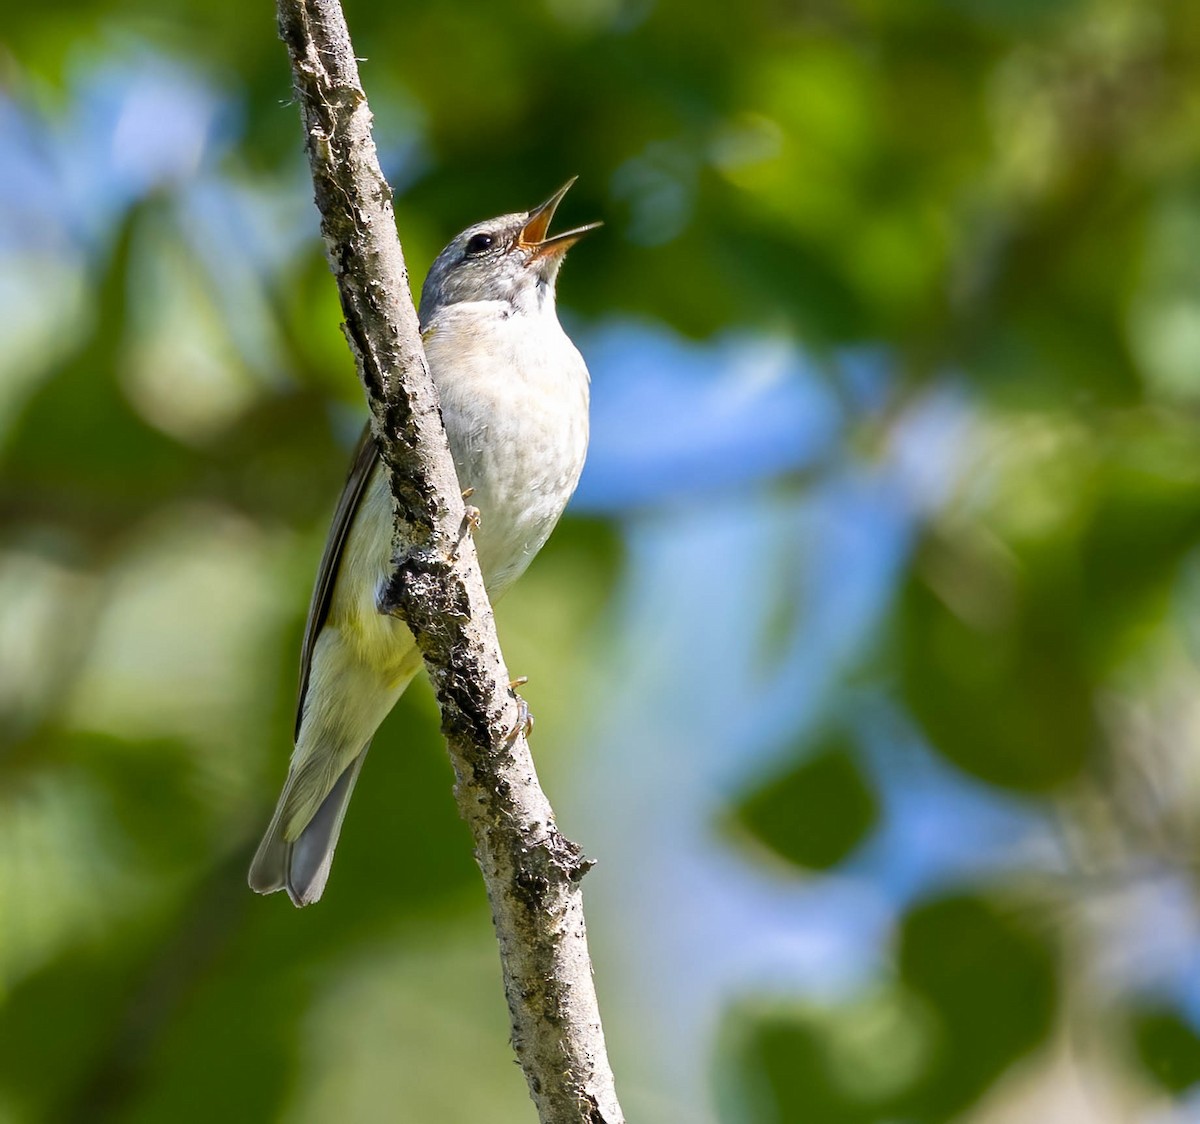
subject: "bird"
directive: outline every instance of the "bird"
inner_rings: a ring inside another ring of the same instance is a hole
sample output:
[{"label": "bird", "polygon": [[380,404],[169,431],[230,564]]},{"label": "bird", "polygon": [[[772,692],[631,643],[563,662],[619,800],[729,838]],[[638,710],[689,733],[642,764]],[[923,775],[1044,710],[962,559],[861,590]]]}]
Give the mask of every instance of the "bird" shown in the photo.
[{"label": "bird", "polygon": [[[472,500],[473,537],[488,594],[493,601],[516,581],[545,543],[576,488],[587,450],[590,380],[585,361],[560,324],[556,309],[556,283],[566,252],[600,222],[549,235],[550,224],[574,177],[538,207],[476,223],[454,237],[431,265],[419,301],[419,319],[429,370],[438,390],[446,432],[461,488]],[[319,900],[325,888],[344,816],[374,733],[423,665],[412,634],[402,622],[377,611],[377,598],[390,579],[393,519],[389,482],[368,424],[357,445],[320,562],[303,640],[293,754],[277,807],[249,869],[249,886],[262,895],[284,890],[298,908]]]}]

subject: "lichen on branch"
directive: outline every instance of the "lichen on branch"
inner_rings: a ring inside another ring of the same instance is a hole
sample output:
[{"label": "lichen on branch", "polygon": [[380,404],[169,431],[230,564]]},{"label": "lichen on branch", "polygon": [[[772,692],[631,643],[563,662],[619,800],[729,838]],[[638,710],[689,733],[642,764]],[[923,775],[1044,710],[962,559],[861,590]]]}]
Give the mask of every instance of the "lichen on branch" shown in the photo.
[{"label": "lichen on branch", "polygon": [[456,776],[455,797],[472,835],[491,906],[512,1025],[512,1042],[543,1124],[623,1124],[601,1027],[584,924],[580,880],[591,864],[558,830],[552,809],[538,782],[470,535],[464,535],[465,508],[441,419],[436,388],[429,375],[386,180],[381,173],[371,131],[371,116],[339,0],[277,0],[280,33],[289,53],[327,254],[337,281],[348,340],[371,409],[373,430],[391,481],[395,518],[394,573],[379,608],[404,620],[417,639],[441,709],[442,725]]}]

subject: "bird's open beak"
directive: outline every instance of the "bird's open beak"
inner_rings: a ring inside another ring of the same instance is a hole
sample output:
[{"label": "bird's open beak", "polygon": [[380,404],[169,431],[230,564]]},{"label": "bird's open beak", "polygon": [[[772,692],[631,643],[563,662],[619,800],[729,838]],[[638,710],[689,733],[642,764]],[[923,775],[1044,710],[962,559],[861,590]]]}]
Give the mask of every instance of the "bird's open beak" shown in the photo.
[{"label": "bird's open beak", "polygon": [[551,255],[560,256],[590,231],[603,224],[596,221],[547,238],[548,229],[558,205],[578,177],[573,177],[545,202],[530,212],[527,220],[518,237],[517,245],[533,253],[535,258]]}]

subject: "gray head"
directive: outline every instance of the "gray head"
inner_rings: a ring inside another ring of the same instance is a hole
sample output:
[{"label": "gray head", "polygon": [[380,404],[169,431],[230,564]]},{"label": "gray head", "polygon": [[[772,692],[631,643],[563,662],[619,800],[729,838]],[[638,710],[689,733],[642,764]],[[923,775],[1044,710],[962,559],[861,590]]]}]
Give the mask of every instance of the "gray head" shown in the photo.
[{"label": "gray head", "polygon": [[423,286],[419,314],[422,325],[427,325],[437,311],[446,306],[462,302],[505,301],[522,311],[534,312],[546,309],[553,311],[555,280],[568,248],[601,223],[592,223],[548,238],[548,228],[558,204],[575,181],[574,177],[539,207],[527,212],[509,214],[474,224],[456,236],[434,261]]}]

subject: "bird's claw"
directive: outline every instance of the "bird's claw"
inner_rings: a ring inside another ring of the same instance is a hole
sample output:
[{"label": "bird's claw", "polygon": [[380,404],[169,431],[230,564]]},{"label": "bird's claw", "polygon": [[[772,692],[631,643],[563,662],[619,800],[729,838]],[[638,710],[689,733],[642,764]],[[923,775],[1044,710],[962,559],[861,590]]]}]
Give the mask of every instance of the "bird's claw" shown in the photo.
[{"label": "bird's claw", "polygon": [[523,685],[528,682],[528,677],[522,676],[510,681],[510,687],[518,705],[518,715],[516,723],[505,735],[504,739],[505,745],[510,744],[519,736],[530,737],[534,726],[534,717],[525,699],[515,692],[515,687]]},{"label": "bird's claw", "polygon": [[[480,509],[472,505],[466,503],[464,511],[465,528],[472,533],[480,528],[481,524],[481,514]],[[469,487],[461,491],[461,496],[464,501],[470,498],[475,492],[475,487]]]},{"label": "bird's claw", "polygon": [[[473,537],[474,533],[479,530],[481,523],[481,513],[479,508],[466,503],[464,507],[464,515],[458,538],[453,551],[453,557],[457,560],[465,536],[469,535]],[[473,486],[462,490],[461,496],[465,500],[472,496],[476,490]]]}]

